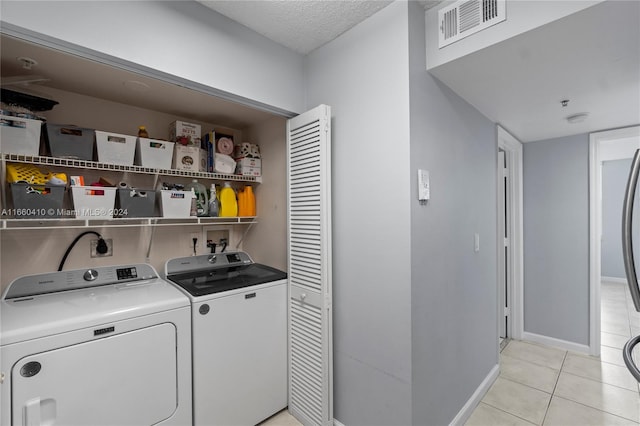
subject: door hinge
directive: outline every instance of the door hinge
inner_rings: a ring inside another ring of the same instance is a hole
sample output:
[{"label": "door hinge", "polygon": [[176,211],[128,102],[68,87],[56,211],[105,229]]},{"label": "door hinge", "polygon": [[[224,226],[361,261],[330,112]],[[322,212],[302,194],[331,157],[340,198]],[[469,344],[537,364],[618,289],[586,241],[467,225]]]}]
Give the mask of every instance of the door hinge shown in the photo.
[{"label": "door hinge", "polygon": [[509,247],[509,238],[504,238],[504,247]]},{"label": "door hinge", "polygon": [[506,317],[510,316],[510,309],[509,307],[505,307],[504,310],[504,316]]}]

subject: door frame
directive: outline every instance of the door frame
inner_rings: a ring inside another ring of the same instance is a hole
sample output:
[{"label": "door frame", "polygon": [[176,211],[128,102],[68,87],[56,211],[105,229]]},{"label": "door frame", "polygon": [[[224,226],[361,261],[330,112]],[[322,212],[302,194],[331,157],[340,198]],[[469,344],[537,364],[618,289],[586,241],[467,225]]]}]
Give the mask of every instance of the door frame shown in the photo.
[{"label": "door frame", "polygon": [[[509,226],[510,243],[508,249],[509,256],[511,263],[509,282],[511,283],[511,291],[507,290],[510,312],[507,331],[507,335],[521,341],[524,330],[523,301],[523,179],[523,144],[501,126],[497,124],[497,143],[496,156],[499,149],[505,151],[507,164],[509,188],[509,199],[510,205],[507,209],[510,215]],[[498,189],[502,186],[501,178],[496,176]],[[497,250],[504,250],[503,244],[497,244]],[[500,326],[497,321],[496,326],[499,334]],[[501,262],[496,262],[496,269]],[[501,284],[496,279],[496,286]],[[504,315],[499,315],[500,322]]]},{"label": "door frame", "polygon": [[[626,158],[622,152],[638,148],[638,138],[640,138],[640,126],[633,126],[624,128],[590,133],[589,139],[589,269],[589,354],[593,356],[600,356],[601,334],[601,294],[600,290],[601,272],[601,247],[602,225],[602,161]],[[617,146],[612,146],[613,141]]]}]

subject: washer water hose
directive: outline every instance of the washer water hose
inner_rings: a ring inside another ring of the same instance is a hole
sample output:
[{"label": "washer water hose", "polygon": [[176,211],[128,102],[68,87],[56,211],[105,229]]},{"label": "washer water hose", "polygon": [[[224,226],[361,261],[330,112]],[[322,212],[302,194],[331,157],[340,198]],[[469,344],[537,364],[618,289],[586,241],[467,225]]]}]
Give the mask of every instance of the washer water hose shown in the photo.
[{"label": "washer water hose", "polygon": [[62,271],[65,262],[68,256],[75,245],[84,235],[92,234],[98,236],[98,243],[96,248],[96,252],[100,254],[104,254],[108,252],[108,247],[105,241],[102,236],[98,233],[94,231],[87,231],[78,235],[72,242],[67,249],[58,267],[58,271]]}]

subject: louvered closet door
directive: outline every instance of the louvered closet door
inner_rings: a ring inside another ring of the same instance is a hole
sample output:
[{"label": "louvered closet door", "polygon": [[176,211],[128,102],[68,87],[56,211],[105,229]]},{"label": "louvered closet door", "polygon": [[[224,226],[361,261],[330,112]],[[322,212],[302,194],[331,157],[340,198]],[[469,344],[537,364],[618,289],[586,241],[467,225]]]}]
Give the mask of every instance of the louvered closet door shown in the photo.
[{"label": "louvered closet door", "polygon": [[288,187],[288,223],[289,333],[289,411],[305,425],[333,425],[332,394],[332,337],[331,228],[331,169],[330,106],[321,105],[287,122]]}]

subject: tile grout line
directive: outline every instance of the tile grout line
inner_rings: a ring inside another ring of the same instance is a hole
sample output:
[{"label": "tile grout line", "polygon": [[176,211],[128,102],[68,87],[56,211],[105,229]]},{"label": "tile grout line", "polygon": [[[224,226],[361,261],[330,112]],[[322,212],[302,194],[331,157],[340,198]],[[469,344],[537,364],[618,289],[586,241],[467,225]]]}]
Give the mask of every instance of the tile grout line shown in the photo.
[{"label": "tile grout line", "polygon": [[631,422],[635,425],[636,424],[640,424],[626,417],[621,416],[604,410],[593,407],[588,405],[565,397],[559,396],[556,397],[558,398],[579,405],[580,405],[588,409],[599,411],[608,415],[611,416],[617,417],[617,418],[625,420],[625,422]]},{"label": "tile grout line", "polygon": [[[506,411],[503,409],[495,406],[489,403],[484,401],[479,401],[481,402],[477,405],[482,404],[488,405],[487,406],[497,410],[510,416],[512,416],[522,420],[530,424],[535,425],[537,424],[535,423],[534,423],[516,414]],[[539,425],[537,426],[542,426],[540,425]]]},{"label": "tile grout line", "polygon": [[[609,383],[604,382],[590,377],[584,376],[582,376],[578,374],[570,372],[563,372],[568,375],[569,375],[583,379],[609,386],[614,387],[618,389],[624,390],[632,392],[636,392],[635,391],[621,386]],[[570,399],[568,398],[564,397],[566,398],[564,399]],[[577,402],[579,401],[575,401],[573,402]],[[605,410],[600,410],[603,411]]]},{"label": "tile grout line", "polygon": [[541,425],[544,425],[545,422],[548,414],[550,405],[555,395],[556,390],[559,380],[561,374],[564,367],[564,364],[568,355],[568,351],[565,351],[561,365],[559,370],[558,371],[558,375],[555,382],[549,401],[545,410],[545,413]]},{"label": "tile grout line", "polygon": [[[535,391],[547,394],[552,397],[553,395],[548,392],[541,390],[526,384],[520,382],[515,379],[504,376],[498,376],[503,380],[531,389]],[[481,400],[482,403],[503,412],[515,417],[522,419],[531,424],[537,424],[514,413],[505,410],[495,406],[483,400]],[[545,418],[546,416],[546,412],[546,411],[549,408],[545,409]],[[542,426],[542,423],[539,425],[537,426]],[[544,416],[543,419],[544,422]]]}]

